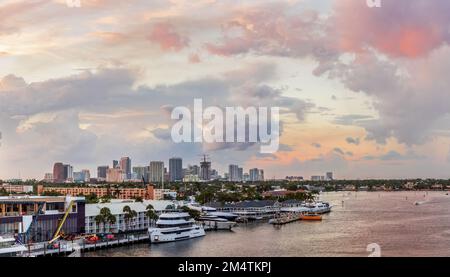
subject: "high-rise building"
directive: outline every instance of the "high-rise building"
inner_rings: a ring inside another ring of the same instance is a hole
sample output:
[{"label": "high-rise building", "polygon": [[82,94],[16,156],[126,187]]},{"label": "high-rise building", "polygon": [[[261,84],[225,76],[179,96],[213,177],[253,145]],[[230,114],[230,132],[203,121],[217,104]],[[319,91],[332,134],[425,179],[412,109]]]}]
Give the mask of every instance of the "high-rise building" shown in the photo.
[{"label": "high-rise building", "polygon": [[98,180],[103,181],[101,180],[106,180],[107,172],[109,168],[109,166],[101,166],[97,167],[97,176]]},{"label": "high-rise building", "polygon": [[68,165],[64,165],[64,179],[65,181],[69,181],[69,182],[73,181],[73,168],[72,166],[67,164]]},{"label": "high-rise building", "polygon": [[249,180],[253,182],[258,181],[264,181],[264,170],[256,168],[252,168],[254,169],[250,169],[249,174]]},{"label": "high-rise building", "polygon": [[250,177],[249,173],[244,173],[243,176],[243,181],[248,182],[246,181],[250,181]]},{"label": "high-rise building", "polygon": [[133,167],[133,174],[135,174],[135,179],[142,180],[144,178],[147,182],[148,178],[149,168],[148,166],[136,166],[138,167]]},{"label": "high-rise building", "polygon": [[211,178],[211,171],[210,173],[211,167],[211,162],[207,160],[206,154],[205,156],[204,154],[203,159],[200,163],[200,179],[204,181],[209,181]]},{"label": "high-rise building", "polygon": [[61,163],[56,163],[54,164],[53,173],[53,182],[56,183],[62,183],[65,181],[64,172],[64,165]]},{"label": "high-rise building", "polygon": [[73,181],[77,183],[84,183],[85,181],[85,173],[83,172],[73,172]]},{"label": "high-rise building", "polygon": [[119,165],[125,175],[125,179],[127,180],[131,179],[131,159],[128,157],[122,157]]},{"label": "high-rise building", "polygon": [[86,182],[86,183],[90,182],[91,175],[90,174],[90,170],[86,169],[84,169],[81,171],[84,175],[84,182]]},{"label": "high-rise building", "polygon": [[229,177],[229,181],[234,181],[232,182],[239,181],[239,166],[237,165],[229,165],[229,171],[228,169]]},{"label": "high-rise building", "polygon": [[240,181],[239,182],[243,180],[243,168],[239,167],[238,170],[238,180],[236,181]]},{"label": "high-rise building", "polygon": [[333,172],[327,172],[326,175],[326,180],[331,181],[333,180]]},{"label": "high-rise building", "polygon": [[118,168],[119,166],[119,161],[115,160],[113,160],[113,167],[111,168]]},{"label": "high-rise building", "polygon": [[182,181],[183,177],[182,159],[180,158],[174,157],[169,160],[169,179],[171,182]]},{"label": "high-rise building", "polygon": [[111,168],[107,170],[107,172],[106,181],[112,183],[120,183],[124,181],[125,174],[123,172],[120,168]]},{"label": "high-rise building", "polygon": [[149,173],[149,182],[162,182],[164,177],[164,162],[160,161],[152,161],[150,162]]},{"label": "high-rise building", "polygon": [[259,175],[258,178],[259,176],[259,181],[264,181],[265,180],[264,175],[264,170],[260,169],[259,171]]}]

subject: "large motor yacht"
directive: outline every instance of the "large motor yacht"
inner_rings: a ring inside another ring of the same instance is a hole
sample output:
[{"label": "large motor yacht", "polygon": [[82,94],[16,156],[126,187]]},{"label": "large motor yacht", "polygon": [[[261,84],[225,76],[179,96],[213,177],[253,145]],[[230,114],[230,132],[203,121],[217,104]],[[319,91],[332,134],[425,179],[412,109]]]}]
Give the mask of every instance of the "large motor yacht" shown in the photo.
[{"label": "large motor yacht", "polygon": [[174,212],[176,213],[169,213],[161,214],[158,219],[156,223],[156,228],[149,228],[149,232],[150,240],[153,243],[171,242],[181,240],[190,239],[203,236],[206,234],[202,226],[196,225],[194,220],[193,220],[188,213]]}]

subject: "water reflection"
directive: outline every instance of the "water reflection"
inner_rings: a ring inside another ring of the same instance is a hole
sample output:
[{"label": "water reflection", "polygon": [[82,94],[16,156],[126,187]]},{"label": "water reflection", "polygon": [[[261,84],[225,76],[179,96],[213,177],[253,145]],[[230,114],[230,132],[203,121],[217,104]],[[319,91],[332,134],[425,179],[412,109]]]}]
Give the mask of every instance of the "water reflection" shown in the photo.
[{"label": "water reflection", "polygon": [[[321,196],[323,201],[328,201],[334,205],[332,213],[323,216],[322,222],[297,222],[275,227],[266,222],[243,224],[231,231],[208,232],[205,237],[187,241],[154,245],[142,244],[87,253],[85,256],[210,256],[368,256],[367,247],[371,242],[380,245],[381,256],[450,256],[450,197],[443,192],[358,192],[340,193],[325,193]],[[416,205],[419,200],[421,204]]]}]

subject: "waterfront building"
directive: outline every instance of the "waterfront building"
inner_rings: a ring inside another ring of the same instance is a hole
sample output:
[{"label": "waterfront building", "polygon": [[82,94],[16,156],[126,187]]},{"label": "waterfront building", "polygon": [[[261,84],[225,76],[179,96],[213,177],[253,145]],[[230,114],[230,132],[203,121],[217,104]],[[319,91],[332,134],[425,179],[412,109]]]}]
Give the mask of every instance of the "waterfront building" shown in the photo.
[{"label": "waterfront building", "polygon": [[[21,237],[22,242],[27,242],[30,238],[35,242],[49,241],[53,236],[65,213],[68,211],[68,215],[66,220],[62,227],[62,231],[66,234],[77,234],[84,233],[85,228],[85,201],[84,197],[61,197],[39,196],[13,196],[11,197],[0,197],[0,234],[9,234]],[[74,203],[69,211],[70,203]]]},{"label": "waterfront building", "polygon": [[109,168],[109,166],[98,166],[97,169],[97,179],[100,181],[106,181],[107,173],[107,172]]},{"label": "waterfront building", "polygon": [[138,197],[149,200],[154,199],[154,189],[153,185],[147,185],[144,187],[103,187],[99,186],[73,187],[53,187],[41,185],[38,185],[37,192],[40,195],[46,192],[54,192],[58,193],[62,195],[82,195],[86,196],[91,194],[95,194],[99,198],[106,196],[111,195],[117,198],[124,199],[134,199]]},{"label": "waterfront building", "polygon": [[54,183],[62,183],[65,181],[64,172],[64,167],[63,163],[57,162],[59,163],[55,163],[53,169],[53,179]]},{"label": "waterfront building", "polygon": [[[151,223],[146,215],[146,208],[150,203],[153,207],[158,215],[165,211],[167,207],[173,205],[173,201],[165,201],[145,200],[142,202],[133,202],[118,200],[110,203],[92,204],[87,204],[86,208],[85,227],[86,233],[115,233],[132,230],[135,231],[141,231],[146,230],[150,227]],[[105,223],[107,224],[100,223],[99,225],[95,220],[95,217],[99,214],[102,208],[108,208],[112,215],[116,217],[116,224]],[[125,219],[125,214],[122,209],[126,206],[128,206],[137,213],[137,216],[127,222]]]},{"label": "waterfront building", "polygon": [[169,179],[171,182],[182,181],[183,177],[183,173],[182,160],[183,159],[175,157],[170,159],[169,160]]},{"label": "waterfront building", "polygon": [[125,180],[130,180],[131,178],[131,159],[128,157],[122,157],[120,161],[120,168],[124,174]]},{"label": "waterfront building", "polygon": [[164,177],[164,162],[160,161],[152,161],[150,162],[149,171],[149,181],[152,182],[162,182]]}]

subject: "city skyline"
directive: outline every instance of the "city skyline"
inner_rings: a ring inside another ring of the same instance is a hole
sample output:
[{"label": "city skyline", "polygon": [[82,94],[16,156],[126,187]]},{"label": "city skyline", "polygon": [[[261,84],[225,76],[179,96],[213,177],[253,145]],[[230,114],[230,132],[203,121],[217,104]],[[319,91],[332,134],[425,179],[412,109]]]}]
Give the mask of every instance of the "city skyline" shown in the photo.
[{"label": "city skyline", "polygon": [[[81,168],[97,173],[97,167],[126,154],[137,165],[146,165],[150,160],[167,162],[172,156],[183,157],[183,164],[199,164],[199,154],[208,153],[213,161],[212,168],[224,173],[232,163],[244,168],[263,168],[266,179],[294,176],[314,176],[332,171],[341,179],[369,179],[450,178],[450,100],[448,72],[450,68],[450,2],[418,0],[414,5],[408,0],[385,0],[381,7],[369,7],[366,0],[327,0],[241,1],[234,3],[219,1],[117,1],[84,0],[79,7],[69,7],[65,0],[33,1],[1,1],[0,46],[0,179],[42,179],[57,160],[76,166],[77,179],[82,179]],[[192,108],[194,99],[201,99],[206,107],[280,107],[280,143],[278,152],[262,155],[259,143],[174,143],[171,137],[171,111],[178,106]],[[132,174],[132,168],[128,166],[126,174]]]}]

